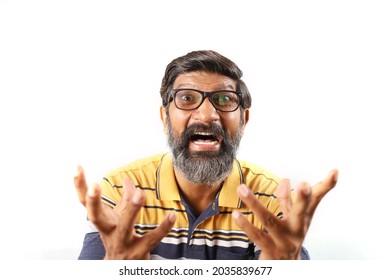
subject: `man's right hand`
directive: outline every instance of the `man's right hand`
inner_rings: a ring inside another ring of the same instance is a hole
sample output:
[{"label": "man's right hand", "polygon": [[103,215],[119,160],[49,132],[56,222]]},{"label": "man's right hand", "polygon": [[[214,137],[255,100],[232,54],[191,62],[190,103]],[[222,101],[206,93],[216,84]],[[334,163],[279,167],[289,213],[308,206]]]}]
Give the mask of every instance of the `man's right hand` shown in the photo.
[{"label": "man's right hand", "polygon": [[145,202],[145,193],[140,189],[136,189],[130,178],[124,179],[123,186],[123,195],[122,199],[115,208],[111,208],[101,202],[101,187],[97,184],[88,187],[83,169],[80,165],[77,169],[77,173],[74,177],[74,181],[80,202],[86,207],[89,220],[96,226],[99,232],[106,251],[105,259],[149,259],[151,250],[168,234],[173,226],[176,219],[176,212],[169,213],[158,227],[150,232],[142,236],[135,233],[134,226],[137,214]]}]

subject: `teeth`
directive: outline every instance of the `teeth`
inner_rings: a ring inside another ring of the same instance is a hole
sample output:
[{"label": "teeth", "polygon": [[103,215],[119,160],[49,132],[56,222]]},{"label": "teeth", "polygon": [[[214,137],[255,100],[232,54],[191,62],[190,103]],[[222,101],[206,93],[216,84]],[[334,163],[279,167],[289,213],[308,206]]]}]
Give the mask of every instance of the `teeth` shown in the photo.
[{"label": "teeth", "polygon": [[[198,131],[194,133],[192,137],[192,141],[197,144],[208,145],[216,145],[220,142],[219,141],[215,136],[213,133],[201,131]],[[201,138],[205,138],[203,139],[197,139],[198,137]],[[204,137],[201,137],[202,136]]]},{"label": "teeth", "polygon": [[194,141],[194,143],[205,145],[214,145],[218,144],[218,141],[207,141],[209,142],[201,141]]}]

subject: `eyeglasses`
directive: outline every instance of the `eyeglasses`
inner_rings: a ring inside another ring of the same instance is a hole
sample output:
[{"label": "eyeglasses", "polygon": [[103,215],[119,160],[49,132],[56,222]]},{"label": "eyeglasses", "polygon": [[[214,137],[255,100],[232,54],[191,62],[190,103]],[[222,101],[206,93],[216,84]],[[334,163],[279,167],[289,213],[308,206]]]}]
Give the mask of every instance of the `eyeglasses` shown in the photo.
[{"label": "eyeglasses", "polygon": [[238,92],[229,90],[221,90],[210,92],[204,92],[199,90],[186,88],[172,90],[172,96],[175,105],[178,109],[183,110],[194,110],[200,107],[206,97],[208,97],[210,101],[216,110],[224,112],[232,112],[236,110],[241,104],[242,94]]}]

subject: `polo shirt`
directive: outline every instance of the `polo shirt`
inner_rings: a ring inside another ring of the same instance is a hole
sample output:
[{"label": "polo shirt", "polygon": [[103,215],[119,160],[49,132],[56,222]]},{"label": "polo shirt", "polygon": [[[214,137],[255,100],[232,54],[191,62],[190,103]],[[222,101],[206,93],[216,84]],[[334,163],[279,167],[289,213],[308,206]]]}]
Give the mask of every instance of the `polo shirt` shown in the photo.
[{"label": "polo shirt", "polygon": [[[253,259],[258,258],[261,249],[251,242],[244,231],[238,227],[232,217],[233,210],[240,211],[252,224],[261,229],[265,229],[249,208],[246,207],[237,194],[236,190],[239,184],[245,184],[268,210],[276,216],[282,216],[281,208],[274,194],[280,178],[266,170],[249,162],[241,160],[235,160],[230,174],[224,182],[214,200],[203,213],[197,215],[182,197],[175,178],[172,159],[170,153],[165,153],[138,160],[111,172],[104,177],[101,183],[103,203],[114,208],[122,198],[124,178],[130,178],[136,186],[145,192],[146,200],[144,205],[137,216],[135,224],[135,232],[140,235],[145,234],[156,228],[170,211],[175,211],[177,215],[176,222],[168,235],[152,250],[150,255],[151,259]],[[104,259],[105,252],[99,234],[91,223],[90,230],[86,235],[79,259]],[[307,251],[302,250],[302,259],[308,259]]]}]

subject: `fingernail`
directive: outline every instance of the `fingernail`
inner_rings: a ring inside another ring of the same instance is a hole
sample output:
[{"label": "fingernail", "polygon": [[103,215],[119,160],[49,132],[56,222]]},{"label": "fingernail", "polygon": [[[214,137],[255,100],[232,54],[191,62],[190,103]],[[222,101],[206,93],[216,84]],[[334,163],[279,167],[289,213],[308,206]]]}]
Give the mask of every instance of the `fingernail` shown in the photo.
[{"label": "fingernail", "polygon": [[97,189],[95,185],[91,185],[93,186],[89,186],[87,192],[88,192],[88,196],[93,197],[95,197],[97,193]]},{"label": "fingernail", "polygon": [[309,185],[308,184],[304,184],[302,187],[302,190],[303,194],[307,196],[310,195],[311,191],[311,189]]},{"label": "fingernail", "polygon": [[168,220],[172,223],[174,223],[176,220],[176,213],[173,211],[169,213],[168,216]]},{"label": "fingernail", "polygon": [[334,181],[337,182],[338,180],[338,174],[339,176],[338,171],[336,168],[333,172],[334,172]]},{"label": "fingernail", "polygon": [[131,179],[127,178],[124,178],[123,181],[123,185],[126,187],[130,186],[129,185],[129,180]]},{"label": "fingernail", "polygon": [[134,204],[138,205],[142,203],[142,196],[140,192],[140,190],[136,189],[136,190],[133,196],[132,201]]},{"label": "fingernail", "polygon": [[232,217],[235,219],[239,219],[241,215],[241,213],[237,211],[233,211],[232,213]]},{"label": "fingernail", "polygon": [[80,169],[81,167],[80,166],[76,166],[76,171],[74,177],[78,177],[80,174]]},{"label": "fingernail", "polygon": [[244,185],[239,185],[238,190],[239,194],[244,197],[247,197],[249,193],[249,192],[248,188]]}]

